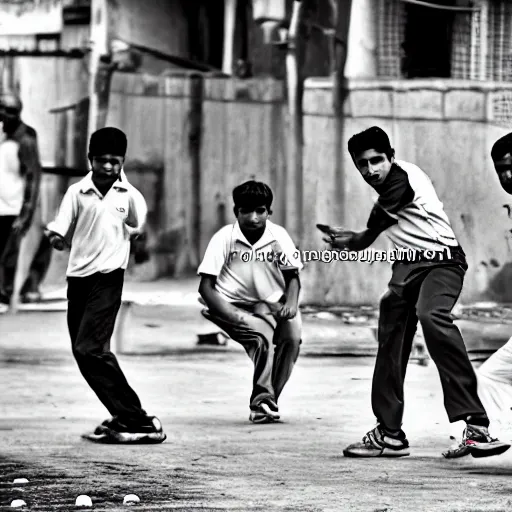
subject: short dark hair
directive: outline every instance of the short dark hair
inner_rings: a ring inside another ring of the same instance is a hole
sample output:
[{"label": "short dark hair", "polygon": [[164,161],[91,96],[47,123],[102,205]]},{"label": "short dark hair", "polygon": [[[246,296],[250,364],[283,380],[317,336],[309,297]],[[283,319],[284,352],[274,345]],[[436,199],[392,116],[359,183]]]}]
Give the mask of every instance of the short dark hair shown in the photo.
[{"label": "short dark hair", "polygon": [[123,131],[114,127],[105,127],[96,131],[91,135],[89,145],[89,157],[105,155],[110,154],[123,157],[126,155],[127,147],[127,137]]},{"label": "short dark hair", "polygon": [[497,140],[494,144],[491,150],[491,158],[495,161],[499,160],[508,153],[512,153],[512,132],[511,132]]},{"label": "short dark hair", "polygon": [[395,151],[391,146],[389,138],[385,131],[378,126],[374,126],[352,136],[348,142],[348,150],[353,159],[357,155],[367,150],[372,149],[378,152],[386,154],[389,160],[395,155]]},{"label": "short dark hair", "polygon": [[250,180],[239,185],[233,189],[232,194],[234,205],[234,212],[237,216],[239,208],[250,209],[254,209],[260,206],[266,206],[267,210],[271,213],[271,207],[273,200],[273,192],[267,184],[253,180]]}]

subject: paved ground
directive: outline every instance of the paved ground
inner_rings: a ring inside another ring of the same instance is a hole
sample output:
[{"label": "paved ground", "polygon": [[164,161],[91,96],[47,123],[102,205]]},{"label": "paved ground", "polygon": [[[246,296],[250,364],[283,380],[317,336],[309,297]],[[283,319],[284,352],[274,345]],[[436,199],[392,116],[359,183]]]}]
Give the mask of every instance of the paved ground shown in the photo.
[{"label": "paved ground", "polygon": [[[247,421],[251,363],[236,346],[199,348],[193,343],[194,314],[184,306],[176,320],[150,309],[132,317],[129,337],[145,355],[120,355],[124,370],[149,412],[159,415],[169,436],[163,445],[148,447],[107,446],[90,444],[80,439],[80,434],[108,416],[84,382],[70,354],[64,313],[22,313],[0,317],[0,510],[11,510],[8,506],[14,498],[23,498],[33,511],[74,510],[74,499],[80,494],[88,494],[94,502],[94,510],[124,510],[123,496],[133,492],[142,498],[137,510],[323,511],[504,511],[512,509],[512,453],[480,461],[470,457],[453,461],[443,459],[440,452],[450,444],[449,435],[452,431],[445,417],[439,381],[434,367],[410,364],[406,389],[407,407],[404,425],[414,449],[411,457],[399,460],[355,460],[342,457],[342,449],[347,443],[357,440],[374,423],[369,404],[373,357],[323,357],[321,352],[308,351],[308,341],[281,402],[283,423],[255,426]],[[26,486],[12,486],[13,478],[29,478]],[[164,342],[169,349],[166,355],[150,355],[161,351]],[[310,333],[311,345],[322,346]],[[364,342],[369,346],[375,341],[368,337]]]}]

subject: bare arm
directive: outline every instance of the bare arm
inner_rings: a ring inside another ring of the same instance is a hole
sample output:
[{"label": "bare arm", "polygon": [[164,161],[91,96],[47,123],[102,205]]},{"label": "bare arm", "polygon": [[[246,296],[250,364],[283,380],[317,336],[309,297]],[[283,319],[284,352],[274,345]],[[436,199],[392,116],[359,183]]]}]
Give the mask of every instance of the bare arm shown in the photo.
[{"label": "bare arm", "polygon": [[239,309],[223,299],[215,289],[216,277],[212,275],[202,274],[198,291],[209,309],[215,313],[229,321],[239,324],[241,323],[245,324],[245,322],[241,316]]},{"label": "bare arm", "polygon": [[279,312],[278,316],[283,319],[290,319],[296,316],[298,309],[299,294],[301,286],[299,275],[297,271],[293,270],[286,270],[282,272],[286,283],[286,290],[285,294],[286,298],[285,303]]}]

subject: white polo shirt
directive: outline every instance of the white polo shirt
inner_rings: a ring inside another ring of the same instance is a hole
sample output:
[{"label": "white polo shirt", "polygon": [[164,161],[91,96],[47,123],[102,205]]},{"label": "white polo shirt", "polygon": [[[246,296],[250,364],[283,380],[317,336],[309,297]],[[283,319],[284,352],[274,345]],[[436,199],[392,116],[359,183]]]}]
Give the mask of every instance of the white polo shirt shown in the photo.
[{"label": "white polo shirt", "polygon": [[[62,236],[71,246],[67,272],[67,277],[84,277],[98,272],[107,273],[119,269],[126,269],[129,259],[131,234],[139,232],[145,224],[147,213],[147,205],[141,193],[127,181],[126,176],[122,170],[121,175],[122,182],[118,179],[104,197],[92,182],[92,172],[78,182],[70,186],[63,199],[56,219],[47,225],[47,229]],[[131,202],[132,208],[129,212]]]},{"label": "white polo shirt", "polygon": [[250,244],[242,232],[238,222],[222,227],[211,239],[197,273],[216,276],[216,290],[226,301],[243,305],[250,305],[262,301],[277,302],[286,290],[286,284],[281,270],[293,269],[300,271],[303,267],[299,254],[290,236],[284,228],[267,220],[265,230],[262,236],[254,245]]}]

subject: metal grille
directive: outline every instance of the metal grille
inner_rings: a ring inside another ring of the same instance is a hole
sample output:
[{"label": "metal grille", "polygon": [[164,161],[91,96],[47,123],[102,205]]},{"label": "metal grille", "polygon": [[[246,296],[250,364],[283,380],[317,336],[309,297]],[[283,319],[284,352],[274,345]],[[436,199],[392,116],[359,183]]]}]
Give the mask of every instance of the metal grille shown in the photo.
[{"label": "metal grille", "polygon": [[487,75],[488,79],[499,81],[510,81],[512,78],[512,62],[511,58],[512,46],[512,6],[508,0],[498,0],[491,3],[489,7],[489,31],[488,44]]},{"label": "metal grille", "polygon": [[401,74],[402,43],[404,38],[404,12],[403,3],[399,0],[377,0],[377,30],[378,76],[385,78],[399,78]]},{"label": "metal grille", "polygon": [[[456,8],[473,8],[473,11],[447,11],[439,17],[444,16],[451,20],[450,78],[476,80],[512,81],[512,0],[457,0]],[[375,0],[377,9],[378,59],[378,73],[380,77],[403,78],[402,67],[403,52],[402,48],[407,20],[406,2],[402,0]],[[426,13],[433,8],[419,5],[415,9],[424,9]],[[431,33],[436,34],[436,27],[432,27]]]},{"label": "metal grille", "polygon": [[480,12],[474,12],[472,13],[457,13],[454,17],[452,37],[451,72],[451,77],[457,79],[470,79],[475,74],[475,69],[479,69],[480,61]]}]

